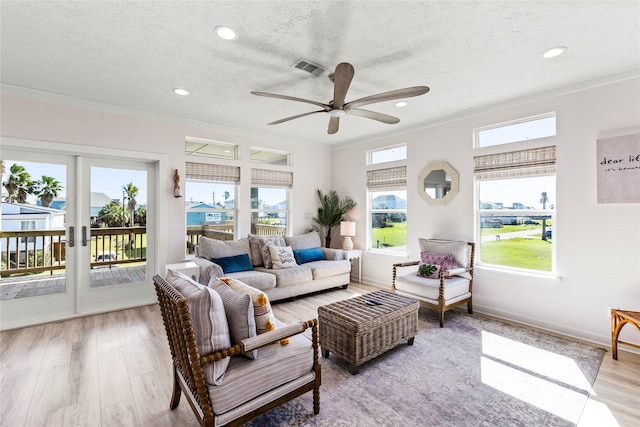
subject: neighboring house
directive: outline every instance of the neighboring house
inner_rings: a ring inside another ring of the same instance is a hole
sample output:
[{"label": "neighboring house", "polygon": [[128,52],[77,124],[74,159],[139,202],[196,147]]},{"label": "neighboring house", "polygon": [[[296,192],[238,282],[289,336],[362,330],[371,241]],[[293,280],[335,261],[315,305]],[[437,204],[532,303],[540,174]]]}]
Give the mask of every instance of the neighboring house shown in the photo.
[{"label": "neighboring house", "polygon": [[207,212],[207,210],[221,209],[205,203],[197,203],[193,204],[192,202],[187,204],[186,219],[187,226],[196,226],[208,223],[217,223],[226,222],[226,213],[222,212]]},{"label": "neighboring house", "polygon": [[[64,230],[65,226],[65,211],[51,208],[33,205],[1,202],[2,207],[1,226],[2,231],[56,230],[57,229]],[[39,251],[48,248],[52,240],[52,236],[46,236],[35,239],[34,237],[14,239],[16,238],[10,238],[8,244],[6,238],[0,238],[0,250],[4,252],[8,249],[10,259],[15,260],[17,250],[20,254],[20,262],[24,262],[24,257],[26,249]]]}]

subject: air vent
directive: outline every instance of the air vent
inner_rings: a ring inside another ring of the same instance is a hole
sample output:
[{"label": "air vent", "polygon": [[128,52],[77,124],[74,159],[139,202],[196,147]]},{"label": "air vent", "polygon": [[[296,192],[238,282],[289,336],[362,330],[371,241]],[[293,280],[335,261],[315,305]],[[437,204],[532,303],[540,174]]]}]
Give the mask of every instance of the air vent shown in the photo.
[{"label": "air vent", "polygon": [[315,76],[319,76],[326,70],[322,67],[307,60],[300,58],[293,63],[292,66],[299,69],[307,72]]}]

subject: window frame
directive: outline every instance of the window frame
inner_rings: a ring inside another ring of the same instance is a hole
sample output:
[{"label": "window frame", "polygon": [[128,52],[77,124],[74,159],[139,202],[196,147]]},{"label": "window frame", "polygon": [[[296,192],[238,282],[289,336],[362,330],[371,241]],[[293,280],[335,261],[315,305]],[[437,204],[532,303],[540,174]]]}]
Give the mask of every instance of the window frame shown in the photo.
[{"label": "window frame", "polygon": [[[476,128],[473,131],[473,146],[477,149],[483,149],[491,147],[499,147],[508,144],[514,144],[557,136],[557,115],[555,111],[550,112],[544,113],[495,124]],[[554,117],[555,121],[554,126],[554,133],[551,135],[547,135],[537,136],[530,138],[524,135],[519,139],[515,139],[507,141],[490,144],[482,145],[481,140],[481,133],[487,131],[515,126],[520,124],[531,123]]]},{"label": "window frame", "polygon": [[[267,209],[258,207],[256,208],[253,207],[253,200],[250,201],[250,225],[252,229],[252,234],[261,234],[259,233],[254,233],[254,227],[253,217],[256,213],[259,221],[260,213],[275,213],[277,214],[284,213],[286,221],[282,236],[286,236],[290,234],[289,231],[291,226],[290,221],[290,188],[280,186],[257,184],[252,184],[250,190],[252,195],[254,189],[264,189],[270,189],[285,190],[285,199],[286,209],[277,209],[269,208]],[[280,218],[279,214],[277,218]]]},{"label": "window frame", "polygon": [[[534,147],[527,149],[517,150],[507,149],[496,152],[492,149],[492,153],[486,156],[480,155],[475,158],[474,181],[474,236],[477,243],[476,250],[476,265],[482,267],[499,271],[520,273],[531,276],[557,277],[557,235],[556,231],[557,217],[557,199],[550,202],[553,208],[540,209],[512,208],[499,207],[485,208],[481,207],[482,198],[481,183],[489,181],[502,181],[529,178],[554,176],[554,182],[553,195],[557,198],[557,175],[555,169],[556,160],[555,155],[556,146],[543,147]],[[484,215],[509,216],[550,216],[552,234],[551,243],[551,271],[489,263],[482,260],[482,220]],[[537,152],[544,158],[540,163],[532,162],[528,166],[530,170],[523,172],[526,168],[520,169],[516,166],[504,168],[496,167],[497,176],[477,176],[487,172],[484,168],[478,171],[478,167],[481,162],[476,161],[480,157],[501,156],[501,155],[517,157],[519,152]],[[552,164],[547,157],[548,149],[553,149]]]},{"label": "window frame", "polygon": [[[396,250],[388,248],[378,248],[374,247],[373,236],[373,213],[383,212],[392,213],[401,213],[405,215],[405,222],[408,227],[408,191],[406,179],[407,169],[406,161],[395,161],[393,162],[383,163],[383,166],[377,165],[367,168],[367,182],[370,178],[369,173],[381,172],[387,170],[391,170],[399,168],[404,168],[404,182],[400,183],[394,178],[390,179],[391,186],[380,185],[379,181],[370,186],[368,181],[365,187],[367,204],[366,205],[367,214],[366,225],[366,251],[391,255],[404,256],[408,256],[408,246],[406,238],[403,250]],[[405,195],[405,202],[407,207],[403,209],[387,209],[383,210],[377,209],[373,209],[373,198],[372,193],[387,192],[396,192],[403,191]]]},{"label": "window frame", "polygon": [[[366,165],[369,166],[387,165],[388,164],[398,162],[406,162],[408,153],[407,152],[407,143],[401,143],[388,146],[381,147],[369,150],[367,150],[366,155]],[[390,151],[394,149],[400,148],[400,147],[404,148],[404,158],[395,159],[376,162],[374,164],[373,158],[375,153],[381,153],[385,151]]]}]

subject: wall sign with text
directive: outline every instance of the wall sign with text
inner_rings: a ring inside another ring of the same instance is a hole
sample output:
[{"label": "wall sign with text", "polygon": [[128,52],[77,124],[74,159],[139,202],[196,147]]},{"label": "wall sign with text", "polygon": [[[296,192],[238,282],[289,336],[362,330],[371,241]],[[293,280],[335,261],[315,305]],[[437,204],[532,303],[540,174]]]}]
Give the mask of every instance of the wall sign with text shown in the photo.
[{"label": "wall sign with text", "polygon": [[628,135],[597,140],[597,203],[640,203],[640,134]]}]

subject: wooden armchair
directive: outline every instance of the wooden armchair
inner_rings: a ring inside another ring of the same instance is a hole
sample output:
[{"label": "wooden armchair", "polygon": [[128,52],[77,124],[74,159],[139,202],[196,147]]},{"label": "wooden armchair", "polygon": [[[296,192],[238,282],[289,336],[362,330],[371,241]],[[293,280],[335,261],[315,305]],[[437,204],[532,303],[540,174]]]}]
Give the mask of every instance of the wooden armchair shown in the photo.
[{"label": "wooden armchair", "polygon": [[[475,243],[440,239],[419,239],[421,253],[452,254],[454,261],[453,267],[448,271],[440,271],[437,278],[429,278],[418,276],[417,271],[421,261],[415,261],[393,264],[392,289],[396,293],[418,299],[422,305],[439,311],[440,321],[440,327],[444,327],[444,312],[466,303],[468,313],[473,314],[472,299],[473,277],[474,269]],[[398,270],[413,267],[410,272],[398,276]]]},{"label": "wooden armchair", "polygon": [[[239,426],[276,407],[309,391],[313,392],[314,415],[319,413],[319,388],[321,381],[321,372],[318,357],[318,324],[317,319],[284,326],[272,331],[246,339],[231,347],[203,355],[199,354],[194,326],[186,298],[170,283],[158,274],[153,279],[168,339],[173,365],[174,382],[170,408],[175,410],[183,392],[201,426]],[[286,356],[295,351],[299,353],[295,356],[299,362],[301,351],[303,358],[309,356],[311,369],[298,377],[272,387],[264,385],[278,381],[279,373],[292,371]],[[205,378],[204,367],[228,357],[232,358],[221,385],[209,384]],[[270,347],[255,360],[246,359],[243,353],[266,346]],[[266,372],[271,376],[269,381],[261,381],[251,376]],[[299,335],[308,328],[312,329],[312,339]],[[292,343],[288,346],[280,346],[279,341],[289,337]],[[214,403],[224,402],[224,407],[221,411]],[[303,348],[299,351],[295,348],[300,342]],[[229,387],[236,393],[230,398]]]}]

